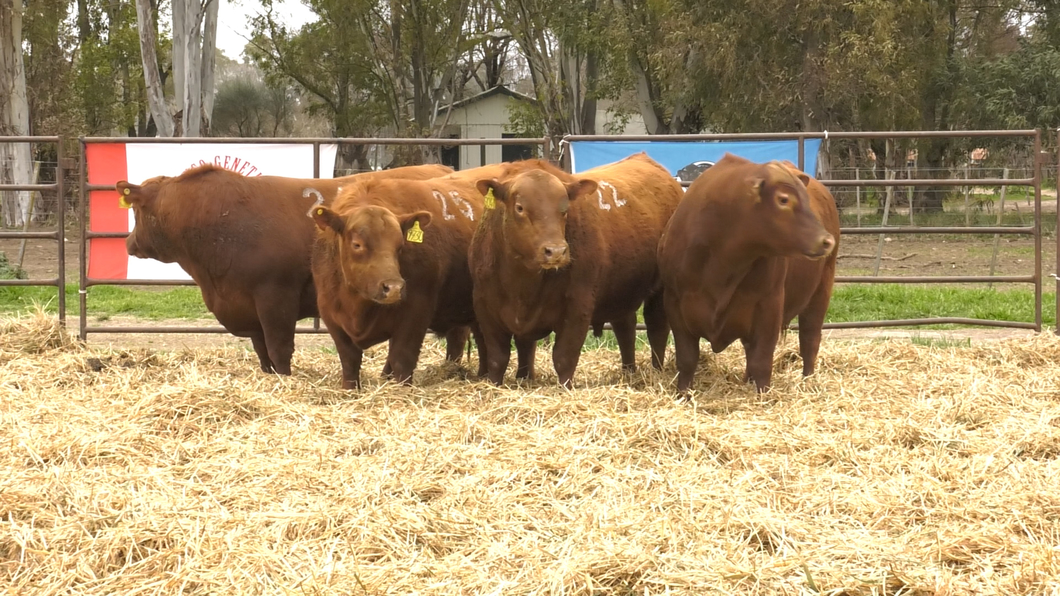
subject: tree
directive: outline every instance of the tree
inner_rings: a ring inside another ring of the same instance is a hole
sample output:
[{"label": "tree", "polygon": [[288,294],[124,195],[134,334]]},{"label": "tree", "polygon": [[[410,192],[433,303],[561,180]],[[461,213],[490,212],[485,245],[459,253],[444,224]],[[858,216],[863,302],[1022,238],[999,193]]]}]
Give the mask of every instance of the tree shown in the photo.
[{"label": "tree", "polygon": [[208,133],[213,106],[216,35],[219,0],[172,0],[171,11],[173,32],[172,57],[172,70],[176,102],[180,107],[181,120],[179,130],[166,104],[163,81],[159,71],[157,34],[158,26],[158,9],[152,0],[136,0],[137,18],[145,83],[151,112],[161,135],[195,137]]},{"label": "tree", "polygon": [[238,77],[222,83],[218,88],[214,117],[211,132],[214,136],[224,136],[243,137],[283,136],[291,133],[293,129],[296,104],[293,94],[288,87],[271,87],[249,77]]},{"label": "tree", "polygon": [[[30,121],[22,43],[22,4],[20,0],[0,0],[0,57],[0,135],[26,136],[30,134]],[[31,148],[28,143],[0,143],[0,180],[18,184],[32,184],[32,159]],[[4,224],[8,226],[20,226],[30,218],[30,192],[26,191],[3,192],[2,208]]]}]

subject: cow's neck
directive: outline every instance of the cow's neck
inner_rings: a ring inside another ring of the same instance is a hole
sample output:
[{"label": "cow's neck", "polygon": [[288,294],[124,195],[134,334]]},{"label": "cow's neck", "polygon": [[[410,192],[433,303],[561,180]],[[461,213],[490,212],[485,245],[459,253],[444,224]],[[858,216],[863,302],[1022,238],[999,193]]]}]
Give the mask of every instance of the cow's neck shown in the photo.
[{"label": "cow's neck", "polygon": [[[706,262],[703,271],[703,284],[714,297],[715,307],[712,325],[713,329],[719,329],[723,326],[728,315],[733,298],[743,282],[763,256],[748,247],[726,238],[723,242],[708,242]],[[708,235],[708,237],[720,237]]]}]

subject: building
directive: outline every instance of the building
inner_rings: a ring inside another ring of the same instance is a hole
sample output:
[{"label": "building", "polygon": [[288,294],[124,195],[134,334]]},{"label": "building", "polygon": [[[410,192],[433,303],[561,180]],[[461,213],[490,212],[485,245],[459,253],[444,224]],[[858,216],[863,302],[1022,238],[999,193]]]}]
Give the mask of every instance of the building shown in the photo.
[{"label": "building", "polygon": [[[445,120],[444,110],[449,109],[448,120],[442,136],[448,138],[474,139],[479,138],[516,138],[515,134],[509,132],[510,107],[521,102],[533,102],[532,98],[502,86],[498,86],[456,102],[451,107],[440,110],[439,119]],[[442,148],[441,162],[455,169],[466,169],[488,164],[527,158],[537,155],[539,144],[520,145],[454,146]],[[613,129],[621,127],[617,134],[646,134],[642,119],[637,113],[625,122],[620,122],[608,108],[611,104],[599,100],[596,121],[596,129],[599,134],[616,134]]]}]

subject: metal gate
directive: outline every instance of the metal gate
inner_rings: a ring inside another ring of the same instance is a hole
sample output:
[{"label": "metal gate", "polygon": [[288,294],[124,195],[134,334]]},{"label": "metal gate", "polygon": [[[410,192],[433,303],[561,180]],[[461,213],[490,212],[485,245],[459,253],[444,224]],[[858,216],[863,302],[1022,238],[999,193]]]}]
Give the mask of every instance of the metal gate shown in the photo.
[{"label": "metal gate", "polygon": [[[1035,245],[1033,271],[1026,275],[1004,276],[836,276],[836,283],[897,283],[901,284],[972,283],[1025,283],[1034,285],[1035,318],[1033,323],[957,317],[943,317],[891,320],[826,323],[825,329],[887,327],[953,324],[1032,329],[1040,332],[1042,327],[1042,244],[1041,175],[1042,163],[1048,156],[1041,152],[1041,138],[1038,130],[1010,130],[1006,131],[902,131],[815,133],[759,133],[680,135],[642,135],[636,136],[572,135],[564,137],[563,143],[582,141],[741,141],[796,140],[798,144],[798,165],[801,170],[805,162],[805,140],[811,139],[990,138],[1010,137],[1032,139],[1034,159],[1032,178],[1008,179],[989,178],[973,179],[835,180],[819,180],[823,185],[849,187],[960,186],[975,184],[987,186],[1026,186],[1034,188],[1034,223],[1030,226],[919,227],[915,226],[887,226],[852,228],[841,228],[841,234],[992,234],[1033,236]],[[1058,248],[1060,248],[1060,229],[1058,229]],[[1060,291],[1056,299],[1060,308]],[[1060,225],[1060,209],[1057,216]]]},{"label": "metal gate", "polygon": [[64,168],[62,146],[62,138],[55,136],[0,136],[0,143],[22,144],[45,143],[54,143],[56,147],[56,161],[55,182],[50,184],[0,184],[0,191],[55,191],[57,196],[56,221],[57,230],[53,231],[31,232],[25,229],[18,232],[0,231],[0,238],[11,239],[50,239],[56,241],[58,270],[56,278],[47,279],[22,279],[0,280],[0,286],[49,286],[57,288],[57,303],[59,323],[65,326],[66,316],[65,275],[65,246],[64,239],[65,225]]}]

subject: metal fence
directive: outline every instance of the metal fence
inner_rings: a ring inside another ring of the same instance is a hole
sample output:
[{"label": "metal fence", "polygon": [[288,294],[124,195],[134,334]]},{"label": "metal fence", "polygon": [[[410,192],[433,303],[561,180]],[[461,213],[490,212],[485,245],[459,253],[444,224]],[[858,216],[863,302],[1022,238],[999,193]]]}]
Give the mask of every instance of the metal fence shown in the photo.
[{"label": "metal fence", "polygon": [[[843,227],[841,233],[851,235],[878,235],[961,234],[1031,236],[1034,242],[1033,270],[1024,275],[904,276],[837,276],[836,281],[842,283],[1021,283],[1034,285],[1034,323],[953,317],[827,323],[825,328],[861,328],[952,324],[1018,328],[1041,330],[1043,282],[1042,267],[1042,178],[1048,156],[1041,151],[1041,135],[1035,130],[1009,131],[886,131],[876,132],[667,135],[666,141],[727,141],[797,140],[799,148],[798,166],[804,167],[806,139],[989,138],[1007,137],[1025,140],[1033,146],[1033,167],[1011,170],[1009,176],[969,178],[964,177],[896,179],[828,179],[819,181],[832,188],[850,188],[1003,186],[1021,186],[1034,188],[1033,222],[1029,225],[947,226],[903,226]],[[77,211],[81,234],[79,306],[80,310],[79,335],[84,340],[89,333],[226,333],[223,327],[193,327],[153,326],[133,327],[88,325],[88,287],[100,285],[155,286],[187,286],[195,283],[184,281],[104,280],[89,278],[87,274],[88,243],[91,238],[125,238],[127,233],[101,233],[88,231],[88,197],[92,190],[115,190],[112,185],[88,185],[84,148],[93,143],[187,143],[188,139],[110,137],[81,139],[79,160],[80,194]],[[57,240],[56,252],[59,269],[55,279],[0,280],[0,286],[52,286],[58,289],[59,320],[65,324],[65,255],[63,237],[66,211],[63,199],[64,177],[72,167],[64,167],[61,138],[57,137],[0,137],[0,143],[55,143],[58,158],[53,183],[24,185],[0,184],[0,191],[26,190],[52,193],[59,198],[55,212],[58,230],[52,231],[1,231],[0,238]],[[308,139],[274,138],[261,139],[223,138],[194,139],[196,143],[221,144],[225,143],[310,144],[314,147],[314,176],[320,177],[320,145],[432,145],[437,146],[538,145],[546,157],[549,153],[550,139],[540,139],[478,139],[312,138]],[[567,136],[564,141],[595,140],[617,140],[612,136]],[[661,136],[624,136],[622,141],[658,141]],[[321,333],[319,320],[310,327],[298,327],[300,333]],[[1057,285],[1056,306],[1060,313],[1060,279],[1053,274]],[[1056,243],[1060,254],[1060,213],[1058,209]],[[996,170],[981,170],[993,174]]]},{"label": "metal fence", "polygon": [[0,191],[9,191],[54,192],[59,202],[59,207],[56,211],[56,229],[52,231],[27,231],[32,217],[32,208],[26,220],[26,224],[22,231],[0,231],[0,239],[23,239],[23,247],[26,240],[35,239],[48,239],[55,240],[57,245],[56,250],[58,269],[56,277],[49,279],[0,279],[0,286],[48,286],[57,288],[57,305],[60,324],[65,325],[66,317],[65,276],[65,216],[62,206],[64,172],[63,168],[62,141],[60,137],[52,136],[0,136],[0,143],[21,144],[46,143],[54,143],[56,147],[57,161],[55,165],[54,182],[49,184],[14,184],[0,183]]},{"label": "metal fence", "polygon": [[[164,144],[196,143],[211,144],[239,143],[312,145],[314,178],[320,178],[320,145],[325,144],[349,145],[420,146],[479,146],[483,148],[493,145],[540,145],[544,156],[548,155],[551,141],[548,137],[540,138],[465,139],[406,138],[197,138],[193,140],[177,138],[88,137],[80,139],[80,199],[79,203],[80,241],[79,337],[83,340],[91,333],[228,333],[222,326],[202,327],[172,326],[88,326],[88,287],[105,285],[126,286],[195,286],[194,282],[175,280],[103,280],[88,278],[88,242],[94,238],[126,238],[128,233],[93,232],[88,229],[88,212],[89,194],[93,191],[114,191],[115,185],[96,185],[87,183],[86,148],[89,144],[107,143],[141,143]],[[324,333],[317,318],[311,327],[298,327],[295,333]]]},{"label": "metal fence", "polygon": [[[972,184],[982,186],[1026,186],[1034,188],[1034,223],[1028,226],[954,226],[938,227],[916,226],[885,226],[841,228],[841,233],[853,235],[914,234],[972,234],[1031,235],[1035,242],[1033,271],[1026,275],[1002,276],[836,276],[836,283],[911,283],[926,284],[949,283],[1028,283],[1034,286],[1035,317],[1033,323],[957,317],[948,317],[828,323],[823,327],[832,329],[913,326],[940,324],[952,324],[1031,329],[1041,332],[1042,322],[1042,237],[1041,180],[1042,164],[1046,157],[1041,150],[1041,136],[1038,130],[1012,130],[1008,131],[902,131],[815,133],[747,133],[679,135],[658,136],[652,135],[619,137],[621,141],[642,142],[665,140],[678,142],[794,140],[798,142],[798,168],[805,168],[805,140],[810,139],[910,139],[933,138],[1023,138],[1033,143],[1033,168],[1030,177],[1014,178],[938,178],[842,180],[832,179],[819,180],[823,185],[867,188],[878,187],[958,187]],[[619,140],[613,136],[590,135],[568,135],[563,142]],[[1060,230],[1058,230],[1058,246],[1060,246]]]}]

